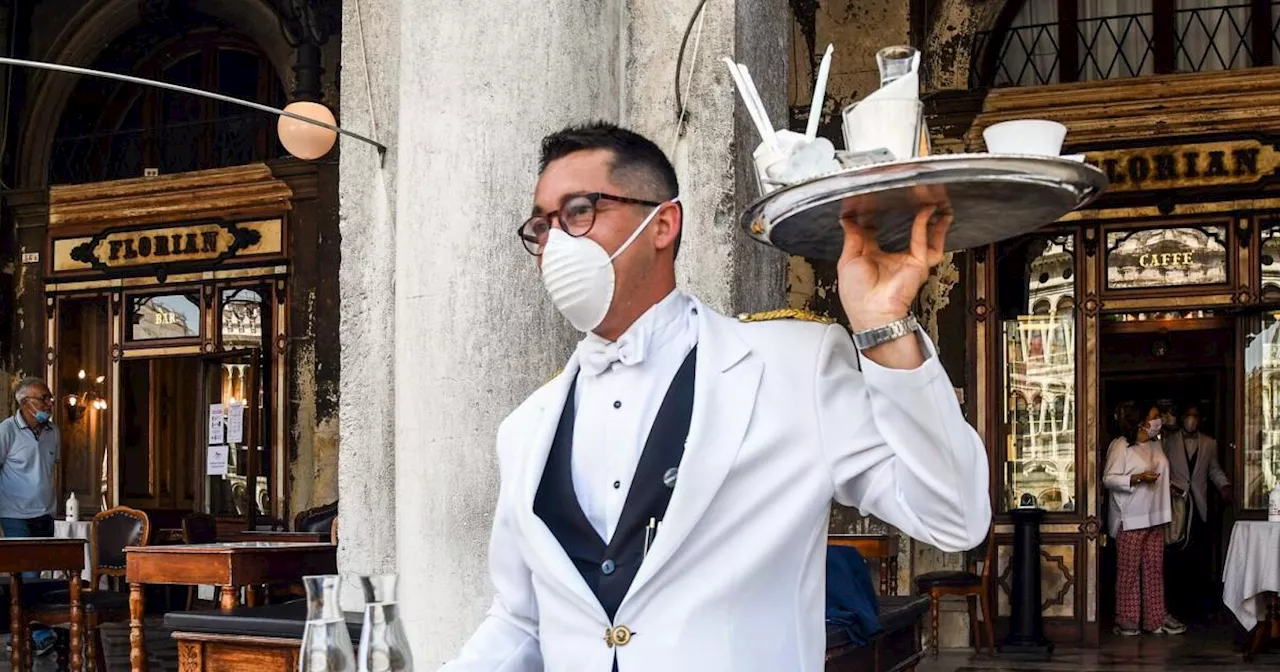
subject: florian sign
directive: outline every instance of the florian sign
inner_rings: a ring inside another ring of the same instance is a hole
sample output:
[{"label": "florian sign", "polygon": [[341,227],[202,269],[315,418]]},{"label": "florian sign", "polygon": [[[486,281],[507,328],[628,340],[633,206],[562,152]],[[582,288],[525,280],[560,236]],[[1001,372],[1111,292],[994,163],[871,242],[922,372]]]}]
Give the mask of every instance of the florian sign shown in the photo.
[{"label": "florian sign", "polygon": [[1230,141],[1090,152],[1086,156],[1086,162],[1104,171],[1112,184],[1107,191],[1144,191],[1199,187],[1253,185],[1275,176],[1280,168],[1280,154],[1273,145],[1255,140]]},{"label": "florian sign", "polygon": [[233,223],[218,222],[132,229],[109,229],[90,236],[55,239],[52,244],[53,272],[94,271],[110,273],[137,272],[162,275],[178,268],[211,267],[231,259],[248,256],[277,255],[283,251],[281,221],[276,220]]}]

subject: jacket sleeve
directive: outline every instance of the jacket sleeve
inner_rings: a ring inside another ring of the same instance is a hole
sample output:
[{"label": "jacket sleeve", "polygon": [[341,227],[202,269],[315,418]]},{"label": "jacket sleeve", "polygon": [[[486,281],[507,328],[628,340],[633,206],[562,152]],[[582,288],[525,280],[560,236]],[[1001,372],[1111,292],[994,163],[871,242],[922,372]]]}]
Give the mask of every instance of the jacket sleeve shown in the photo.
[{"label": "jacket sleeve", "polygon": [[964,418],[955,393],[930,341],[920,336],[927,360],[915,370],[890,370],[863,358],[859,369],[859,356],[846,330],[834,324],[824,334],[816,370],[816,403],[821,444],[832,476],[836,501],[893,525],[911,537],[951,553],[974,548],[986,538],[991,520],[988,461],[983,442]]},{"label": "jacket sleeve", "polygon": [[1230,480],[1222,468],[1218,458],[1217,444],[1216,440],[1208,451],[1209,461],[1209,477],[1216,487],[1220,490],[1230,485]]},{"label": "jacket sleeve", "polygon": [[497,594],[484,619],[456,658],[443,666],[440,672],[540,672],[543,668],[538,632],[538,614],[531,573],[517,545],[511,480],[504,475],[497,503],[489,548],[490,575]]},{"label": "jacket sleeve", "polygon": [[1131,484],[1131,475],[1125,466],[1124,453],[1126,447],[1122,440],[1115,440],[1109,446],[1107,452],[1103,480],[1104,487],[1121,492],[1129,493],[1134,491],[1135,487]]}]

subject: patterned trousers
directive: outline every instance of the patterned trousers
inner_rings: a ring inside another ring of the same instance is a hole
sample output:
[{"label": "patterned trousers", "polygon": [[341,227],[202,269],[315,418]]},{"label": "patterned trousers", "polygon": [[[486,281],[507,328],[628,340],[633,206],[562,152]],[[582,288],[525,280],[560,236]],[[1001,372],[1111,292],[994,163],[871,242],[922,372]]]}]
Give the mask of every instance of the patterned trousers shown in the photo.
[{"label": "patterned trousers", "polygon": [[1164,531],[1162,525],[1156,527],[1131,531],[1123,530],[1119,532],[1117,543],[1117,585],[1116,589],[1117,625],[1136,627],[1141,623],[1143,629],[1150,631],[1162,626],[1166,618],[1164,594]]}]

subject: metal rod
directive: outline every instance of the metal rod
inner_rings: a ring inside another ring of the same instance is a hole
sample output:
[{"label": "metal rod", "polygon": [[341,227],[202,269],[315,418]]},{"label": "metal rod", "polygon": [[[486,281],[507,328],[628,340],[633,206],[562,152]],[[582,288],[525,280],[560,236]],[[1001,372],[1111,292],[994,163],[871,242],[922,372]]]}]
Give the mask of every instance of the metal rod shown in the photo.
[{"label": "metal rod", "polygon": [[311,118],[281,109],[216,93],[169,83],[121,74],[73,66],[5,57],[0,57],[0,63],[9,65],[98,77],[180,92],[238,105],[260,111],[283,116],[321,127],[366,143],[376,148],[380,156],[385,158],[386,146],[363,135]]}]

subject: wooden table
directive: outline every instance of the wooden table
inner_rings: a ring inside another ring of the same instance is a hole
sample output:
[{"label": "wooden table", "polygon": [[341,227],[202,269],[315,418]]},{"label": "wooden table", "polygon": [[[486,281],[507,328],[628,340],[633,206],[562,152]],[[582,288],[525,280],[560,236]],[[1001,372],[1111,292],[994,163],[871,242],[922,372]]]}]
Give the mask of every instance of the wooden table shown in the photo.
[{"label": "wooden table", "polygon": [[192,585],[212,585],[221,587],[221,608],[229,610],[238,606],[239,587],[248,586],[247,600],[252,607],[256,601],[254,587],[260,584],[296,580],[305,575],[336,573],[336,547],[327,543],[231,542],[215,544],[130,547],[125,549],[127,556],[126,578],[130,587],[130,672],[145,672],[147,662],[143,629],[144,607],[143,584]]},{"label": "wooden table", "polygon": [[1263,521],[1237,520],[1232,530],[1223,575],[1223,602],[1245,629],[1252,632],[1251,644],[1244,658],[1249,661],[1275,638],[1280,637],[1280,614],[1276,612],[1275,596],[1280,590],[1280,524]]},{"label": "wooden table", "polygon": [[894,535],[838,535],[828,535],[828,545],[851,547],[855,548],[866,558],[879,559],[880,595],[897,595],[898,561],[898,537]]},{"label": "wooden table", "polygon": [[286,543],[329,543],[330,537],[329,533],[258,530],[244,530],[228,535],[230,541],[238,541],[279,542]]},{"label": "wooden table", "polygon": [[80,574],[85,566],[85,541],[79,539],[23,538],[0,538],[0,572],[10,573],[11,609],[11,666],[14,671],[28,669],[31,658],[28,645],[29,631],[21,604],[22,586],[21,572],[56,570],[65,571],[69,577],[70,599],[70,670],[80,672],[82,665],[81,627],[83,616],[80,599]]}]

